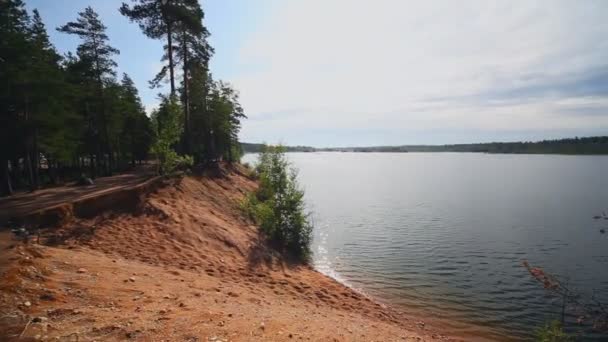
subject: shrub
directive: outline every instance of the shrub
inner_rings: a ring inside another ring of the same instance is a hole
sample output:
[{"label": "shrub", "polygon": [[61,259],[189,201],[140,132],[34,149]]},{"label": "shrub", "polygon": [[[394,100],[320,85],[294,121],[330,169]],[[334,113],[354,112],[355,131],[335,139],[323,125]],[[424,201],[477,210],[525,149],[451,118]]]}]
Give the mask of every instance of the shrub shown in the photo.
[{"label": "shrub", "polygon": [[264,149],[256,166],[256,172],[259,177],[260,185],[256,193],[246,197],[242,206],[248,216],[254,220],[268,237],[289,252],[307,262],[310,255],[310,245],[312,237],[312,226],[306,213],[303,200],[304,192],[300,188],[297,181],[297,171],[291,167],[286,157],[282,146],[269,146]]},{"label": "shrub", "polygon": [[536,339],[540,342],[565,342],[573,340],[571,336],[564,332],[561,322],[556,320],[546,324],[541,328],[537,332]]},{"label": "shrub", "polygon": [[158,174],[169,174],[178,169],[182,169],[193,165],[193,158],[188,155],[180,155],[174,151],[174,147],[178,142],[183,131],[182,123],[181,110],[176,98],[174,96],[163,98],[159,109],[155,111],[152,115],[153,122],[157,132],[157,137],[155,141],[152,145],[151,150],[158,160]]}]

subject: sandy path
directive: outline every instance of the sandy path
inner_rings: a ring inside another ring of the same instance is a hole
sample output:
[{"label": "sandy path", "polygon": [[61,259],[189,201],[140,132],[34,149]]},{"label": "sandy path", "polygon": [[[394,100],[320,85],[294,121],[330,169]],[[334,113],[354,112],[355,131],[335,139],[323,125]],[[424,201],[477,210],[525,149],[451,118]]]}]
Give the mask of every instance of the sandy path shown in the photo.
[{"label": "sandy path", "polygon": [[116,176],[96,178],[94,185],[86,186],[67,185],[43,189],[32,192],[24,192],[18,193],[12,196],[0,198],[0,223],[12,217],[18,217],[28,213],[67,202],[71,202],[91,196],[95,196],[104,193],[135,186],[144,182],[153,176],[153,174],[143,169],[136,172],[117,175]]}]

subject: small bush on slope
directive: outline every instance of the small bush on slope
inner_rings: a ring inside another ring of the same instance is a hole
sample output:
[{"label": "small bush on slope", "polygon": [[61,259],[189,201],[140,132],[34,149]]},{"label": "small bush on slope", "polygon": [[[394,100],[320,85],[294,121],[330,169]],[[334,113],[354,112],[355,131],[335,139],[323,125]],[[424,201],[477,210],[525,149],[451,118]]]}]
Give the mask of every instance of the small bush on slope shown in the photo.
[{"label": "small bush on slope", "polygon": [[242,206],[248,216],[255,220],[262,230],[272,240],[302,260],[307,261],[310,255],[310,245],[312,237],[312,226],[305,211],[303,198],[304,192],[300,188],[297,181],[297,171],[291,167],[284,153],[285,149],[281,146],[269,146],[264,149],[256,166],[256,170],[260,183],[259,189],[253,194],[247,196]]}]

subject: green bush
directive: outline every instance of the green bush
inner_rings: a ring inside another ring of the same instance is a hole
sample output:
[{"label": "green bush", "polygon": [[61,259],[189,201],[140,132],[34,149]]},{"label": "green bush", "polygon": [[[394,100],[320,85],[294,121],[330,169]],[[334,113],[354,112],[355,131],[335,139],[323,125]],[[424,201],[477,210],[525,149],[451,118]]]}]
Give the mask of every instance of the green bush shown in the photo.
[{"label": "green bush", "polygon": [[556,320],[546,324],[541,328],[537,332],[536,336],[536,340],[540,342],[562,342],[573,341],[572,337],[565,332],[562,325],[559,321]]},{"label": "green bush", "polygon": [[152,114],[153,123],[157,132],[157,137],[151,148],[152,153],[155,155],[158,161],[158,174],[170,174],[178,169],[189,167],[193,165],[193,158],[188,155],[180,155],[175,151],[174,147],[178,142],[183,131],[182,118],[181,109],[177,100],[174,96],[163,98],[159,109]]},{"label": "green bush", "polygon": [[246,197],[242,206],[247,215],[260,225],[261,230],[272,240],[289,252],[307,262],[310,255],[310,245],[312,237],[312,226],[306,213],[303,198],[305,193],[300,188],[297,181],[297,171],[291,167],[284,153],[285,149],[281,146],[269,146],[264,149],[256,166],[256,172],[259,177],[260,185],[256,193]]}]

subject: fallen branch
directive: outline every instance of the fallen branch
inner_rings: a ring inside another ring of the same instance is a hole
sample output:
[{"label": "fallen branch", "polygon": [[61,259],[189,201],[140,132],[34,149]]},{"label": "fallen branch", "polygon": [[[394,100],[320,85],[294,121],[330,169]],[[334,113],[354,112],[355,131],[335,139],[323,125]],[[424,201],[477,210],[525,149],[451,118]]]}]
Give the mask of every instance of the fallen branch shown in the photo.
[{"label": "fallen branch", "polygon": [[33,319],[30,319],[25,326],[23,330],[19,336],[19,339],[21,339],[24,334],[31,323],[32,323]]}]

